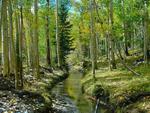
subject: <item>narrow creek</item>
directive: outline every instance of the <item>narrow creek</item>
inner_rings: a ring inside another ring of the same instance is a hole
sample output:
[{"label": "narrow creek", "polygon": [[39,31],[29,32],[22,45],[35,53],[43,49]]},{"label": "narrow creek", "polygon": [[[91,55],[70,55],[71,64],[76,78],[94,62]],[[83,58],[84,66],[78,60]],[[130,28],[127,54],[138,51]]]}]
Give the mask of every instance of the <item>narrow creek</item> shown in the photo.
[{"label": "narrow creek", "polygon": [[95,108],[95,106],[93,106],[92,102],[90,101],[86,98],[84,96],[82,93],[82,89],[80,81],[82,77],[82,73],[76,70],[75,71],[71,71],[69,76],[65,81],[60,83],[52,90],[52,94],[56,96],[55,97],[53,107],[55,109],[55,113],[94,113],[93,110],[93,108]]}]

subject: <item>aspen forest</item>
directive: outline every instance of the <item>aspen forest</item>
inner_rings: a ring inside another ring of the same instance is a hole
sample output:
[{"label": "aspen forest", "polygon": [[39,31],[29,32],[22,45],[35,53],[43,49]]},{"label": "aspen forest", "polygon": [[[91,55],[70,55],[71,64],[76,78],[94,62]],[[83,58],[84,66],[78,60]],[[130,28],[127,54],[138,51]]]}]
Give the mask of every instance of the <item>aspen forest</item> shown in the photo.
[{"label": "aspen forest", "polygon": [[0,0],[0,113],[150,113],[150,0]]}]

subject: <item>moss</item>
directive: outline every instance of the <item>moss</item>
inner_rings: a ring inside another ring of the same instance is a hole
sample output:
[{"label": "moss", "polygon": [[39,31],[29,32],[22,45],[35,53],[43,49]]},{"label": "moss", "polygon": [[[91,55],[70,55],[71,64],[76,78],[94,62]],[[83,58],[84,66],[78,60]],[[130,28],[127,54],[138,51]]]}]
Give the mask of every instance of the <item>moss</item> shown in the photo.
[{"label": "moss", "polygon": [[52,102],[51,94],[46,92],[43,92],[41,95],[44,97],[45,101],[45,103],[50,104],[51,106]]}]

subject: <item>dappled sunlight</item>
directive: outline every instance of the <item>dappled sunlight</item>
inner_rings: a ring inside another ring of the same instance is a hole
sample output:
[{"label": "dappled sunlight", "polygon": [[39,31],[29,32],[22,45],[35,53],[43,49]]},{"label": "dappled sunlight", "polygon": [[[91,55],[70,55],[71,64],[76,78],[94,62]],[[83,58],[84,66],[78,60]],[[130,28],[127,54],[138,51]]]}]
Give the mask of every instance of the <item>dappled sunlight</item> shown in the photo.
[{"label": "dappled sunlight", "polygon": [[0,0],[0,113],[150,113],[150,31],[150,4],[149,0]]}]

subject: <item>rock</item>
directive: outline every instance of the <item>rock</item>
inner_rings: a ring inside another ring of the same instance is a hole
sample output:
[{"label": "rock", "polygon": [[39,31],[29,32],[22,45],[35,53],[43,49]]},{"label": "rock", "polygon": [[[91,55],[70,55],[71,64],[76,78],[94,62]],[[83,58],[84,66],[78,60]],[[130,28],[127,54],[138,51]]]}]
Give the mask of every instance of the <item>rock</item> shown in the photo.
[{"label": "rock", "polygon": [[137,66],[143,63],[144,63],[144,59],[142,58],[140,59],[138,59],[135,61],[133,63],[134,66]]},{"label": "rock", "polygon": [[0,113],[2,113],[6,110],[4,108],[0,108]]}]

